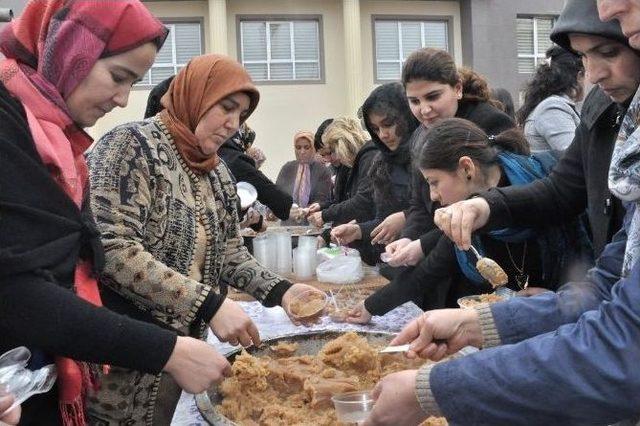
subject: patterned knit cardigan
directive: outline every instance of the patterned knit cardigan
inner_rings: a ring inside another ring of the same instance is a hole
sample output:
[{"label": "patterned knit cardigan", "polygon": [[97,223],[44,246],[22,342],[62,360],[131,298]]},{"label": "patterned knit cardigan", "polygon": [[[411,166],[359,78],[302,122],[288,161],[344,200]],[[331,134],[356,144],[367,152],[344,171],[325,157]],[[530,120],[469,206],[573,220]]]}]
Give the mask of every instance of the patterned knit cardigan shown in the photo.
[{"label": "patterned knit cardigan", "polygon": [[[269,296],[272,289],[290,285],[287,281],[265,269],[248,253],[239,234],[236,189],[230,173],[223,162],[207,175],[193,173],[185,164],[178,152],[167,129],[158,117],[119,126],[101,138],[88,154],[91,180],[91,204],[105,250],[105,269],[101,282],[161,323],[181,333],[202,337],[207,321],[219,306],[229,285],[249,293],[261,302],[272,305],[281,301]],[[134,419],[139,418],[142,402],[147,407],[146,420],[149,421],[157,387],[145,380],[147,389],[128,390],[127,397],[112,395],[103,387],[93,407],[120,406],[118,410],[102,414]],[[195,258],[198,240],[206,244],[201,281],[195,281],[188,276]],[[125,372],[112,369],[112,373],[102,378],[110,383]],[[197,235],[198,221],[206,233],[206,241]]]}]

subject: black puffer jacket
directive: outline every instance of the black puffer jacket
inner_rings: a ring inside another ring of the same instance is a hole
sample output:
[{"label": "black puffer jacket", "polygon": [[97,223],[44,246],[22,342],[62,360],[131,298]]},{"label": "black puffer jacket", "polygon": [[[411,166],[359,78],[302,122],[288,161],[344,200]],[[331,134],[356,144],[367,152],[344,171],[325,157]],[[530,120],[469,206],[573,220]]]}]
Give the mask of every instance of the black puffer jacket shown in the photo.
[{"label": "black puffer jacket", "polygon": [[375,215],[375,207],[370,201],[372,197],[371,193],[372,189],[369,174],[372,163],[378,149],[374,143],[369,140],[360,150],[357,154],[354,161],[353,166],[349,171],[343,190],[340,191],[339,197],[335,203],[323,206],[322,215],[323,222],[334,222],[334,225],[339,224],[346,223],[354,219],[359,222],[363,222],[372,219]]},{"label": "black puffer jacket", "polygon": [[[414,168],[411,181],[412,190],[410,206],[406,213],[406,220],[402,235],[403,238],[408,238],[412,240],[420,239],[423,253],[428,254],[435,246],[441,234],[435,227],[433,220],[434,210],[440,206],[431,201],[429,187],[419,170]],[[487,103],[481,102],[461,102],[455,117],[466,119],[474,123],[490,135],[496,135],[515,126],[514,122],[509,116]],[[423,137],[427,130],[424,126],[419,126],[415,131],[412,137],[412,143],[415,151],[419,142]]]},{"label": "black puffer jacket", "polygon": [[598,257],[615,232],[620,229],[625,211],[618,199],[612,196],[608,189],[607,179],[610,161],[621,118],[624,114],[624,107],[615,103],[596,86],[588,95],[583,105],[581,119],[573,142],[553,170],[550,176],[527,185],[492,189],[479,195],[489,202],[491,213],[486,229],[495,229],[507,226],[526,226],[567,222],[574,219],[586,208],[593,242],[594,256]]}]

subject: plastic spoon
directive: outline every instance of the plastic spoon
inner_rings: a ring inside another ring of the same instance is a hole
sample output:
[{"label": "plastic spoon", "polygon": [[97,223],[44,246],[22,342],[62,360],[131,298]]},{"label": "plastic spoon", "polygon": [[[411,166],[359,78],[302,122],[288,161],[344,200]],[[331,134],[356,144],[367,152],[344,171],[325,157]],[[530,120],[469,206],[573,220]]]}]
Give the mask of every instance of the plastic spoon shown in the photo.
[{"label": "plastic spoon", "polygon": [[506,285],[508,282],[508,277],[504,270],[493,260],[489,258],[481,256],[475,247],[470,246],[470,250],[473,252],[477,259],[476,267],[481,276],[484,278],[495,288]]}]

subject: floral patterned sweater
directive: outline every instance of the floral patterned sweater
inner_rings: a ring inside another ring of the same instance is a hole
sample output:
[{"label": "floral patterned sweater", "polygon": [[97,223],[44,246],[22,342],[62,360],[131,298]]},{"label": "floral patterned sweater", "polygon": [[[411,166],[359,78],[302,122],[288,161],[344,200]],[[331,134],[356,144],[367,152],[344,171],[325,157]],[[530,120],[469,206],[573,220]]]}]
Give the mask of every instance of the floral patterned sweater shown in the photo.
[{"label": "floral patterned sweater", "polygon": [[[209,322],[225,298],[228,284],[247,292],[267,306],[279,304],[290,283],[261,266],[247,251],[239,234],[237,207],[238,199],[233,178],[223,162],[208,174],[195,173],[187,167],[177,150],[170,134],[158,117],[143,121],[120,126],[105,135],[93,146],[88,154],[91,184],[91,204],[105,251],[105,269],[101,280],[108,290],[103,293],[103,302],[111,309],[137,318],[155,322],[184,334],[202,338]],[[152,424],[161,377],[112,366],[110,373],[100,377],[101,389],[89,398],[88,414],[91,422],[97,424]]]},{"label": "floral patterned sweater", "polygon": [[93,146],[89,154],[91,185],[91,203],[105,250],[106,263],[103,280],[108,286],[143,310],[149,312],[154,319],[179,331],[199,329],[212,318],[225,296],[227,285],[246,291],[267,306],[279,304],[290,283],[261,266],[247,251],[239,234],[236,189],[231,174],[222,162],[209,174],[196,174],[188,168],[173,143],[172,137],[158,117],[118,127],[107,134]]}]

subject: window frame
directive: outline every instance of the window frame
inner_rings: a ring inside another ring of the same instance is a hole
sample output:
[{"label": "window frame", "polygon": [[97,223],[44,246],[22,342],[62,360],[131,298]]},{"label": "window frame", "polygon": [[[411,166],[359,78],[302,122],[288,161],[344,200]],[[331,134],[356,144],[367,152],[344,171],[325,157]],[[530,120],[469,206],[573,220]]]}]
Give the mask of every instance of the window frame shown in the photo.
[{"label": "window frame", "polygon": [[[206,44],[204,28],[204,17],[200,16],[195,16],[193,17],[180,17],[158,18],[164,25],[179,24],[200,24],[200,55],[206,54]],[[150,90],[157,85],[152,83],[145,84],[135,84],[132,89],[135,90]],[[175,34],[170,31],[168,37],[175,37]],[[174,68],[180,65],[178,64],[174,64]],[[174,52],[175,54],[175,41],[174,43]],[[150,69],[151,71],[153,68],[153,64]],[[155,66],[155,59],[154,64]]]},{"label": "window frame", "polygon": [[[318,46],[319,52],[318,63],[320,78],[313,80],[306,79],[280,80],[254,80],[254,84],[259,85],[296,85],[319,84],[326,84],[324,45],[323,16],[320,14],[246,14],[242,15],[236,15],[236,29],[237,57],[238,62],[244,65],[243,60],[243,54],[242,31],[241,25],[243,21],[263,22],[267,22],[279,21],[284,22],[305,21],[316,21],[318,28]],[[271,63],[278,63],[277,60]]]},{"label": "window frame", "polygon": [[[542,61],[546,61],[545,52],[537,53],[538,49],[538,26],[537,21],[543,19],[548,19],[552,21],[552,30],[555,25],[559,15],[547,14],[518,14],[515,21],[516,27],[515,29],[516,33],[516,61],[519,59],[533,59],[534,63],[533,72],[520,72],[518,69],[518,64],[516,64],[516,70],[517,74],[532,75],[540,64]],[[518,41],[517,37],[518,31],[518,19],[531,19],[533,24],[533,54],[521,54],[517,52],[517,45]]]},{"label": "window frame", "polygon": [[375,84],[383,84],[395,81],[401,81],[401,76],[398,80],[382,79],[378,78],[378,68],[376,36],[376,21],[390,21],[394,22],[401,21],[423,22],[427,21],[436,22],[444,22],[447,26],[447,39],[448,43],[447,50],[455,59],[454,50],[454,31],[453,27],[454,19],[453,15],[422,15],[418,16],[412,15],[399,15],[375,14],[371,16],[371,26],[373,61],[373,79]]}]

